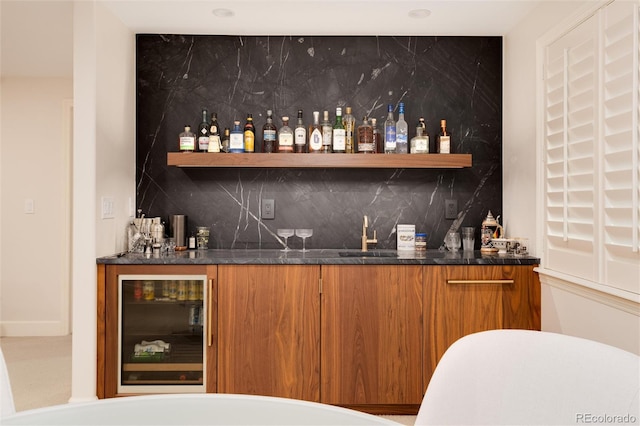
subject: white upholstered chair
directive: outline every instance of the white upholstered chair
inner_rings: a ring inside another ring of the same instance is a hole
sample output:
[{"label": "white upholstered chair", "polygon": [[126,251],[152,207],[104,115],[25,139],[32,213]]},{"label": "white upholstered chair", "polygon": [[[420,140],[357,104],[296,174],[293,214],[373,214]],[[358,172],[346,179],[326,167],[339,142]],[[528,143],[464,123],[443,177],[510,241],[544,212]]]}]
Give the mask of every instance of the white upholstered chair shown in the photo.
[{"label": "white upholstered chair", "polygon": [[0,347],[0,418],[10,415],[15,413],[15,409],[11,387],[8,373],[4,357]]},{"label": "white upholstered chair", "polygon": [[447,350],[437,366],[426,392],[416,419],[416,425],[478,424],[505,425],[529,424],[534,425],[567,425],[603,423],[640,424],[640,356],[599,342],[554,333],[523,330],[494,330],[468,335],[458,340]]}]

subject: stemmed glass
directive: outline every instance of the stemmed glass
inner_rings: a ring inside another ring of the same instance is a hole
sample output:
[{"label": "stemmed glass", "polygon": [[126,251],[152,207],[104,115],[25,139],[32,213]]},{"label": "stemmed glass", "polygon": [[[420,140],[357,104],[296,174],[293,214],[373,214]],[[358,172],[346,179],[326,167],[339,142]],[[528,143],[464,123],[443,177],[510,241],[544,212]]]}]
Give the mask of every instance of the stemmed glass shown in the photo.
[{"label": "stemmed glass", "polygon": [[305,252],[307,251],[305,246],[306,238],[311,237],[313,234],[313,229],[295,229],[295,235],[298,237],[302,238],[303,242],[303,247],[302,251]]},{"label": "stemmed glass", "polygon": [[283,251],[288,251],[290,250],[288,246],[288,239],[289,237],[294,235],[294,229],[277,229],[277,235],[285,239],[285,248],[280,250]]}]

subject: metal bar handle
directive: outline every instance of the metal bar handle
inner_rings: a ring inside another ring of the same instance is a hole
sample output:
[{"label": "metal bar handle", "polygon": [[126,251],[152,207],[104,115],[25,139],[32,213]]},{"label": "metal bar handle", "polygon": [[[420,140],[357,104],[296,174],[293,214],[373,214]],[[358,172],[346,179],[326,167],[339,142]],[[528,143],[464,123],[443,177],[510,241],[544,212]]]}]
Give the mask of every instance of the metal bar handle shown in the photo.
[{"label": "metal bar handle", "polygon": [[504,285],[511,284],[515,283],[513,279],[500,279],[496,280],[447,280],[447,284],[499,284]]}]

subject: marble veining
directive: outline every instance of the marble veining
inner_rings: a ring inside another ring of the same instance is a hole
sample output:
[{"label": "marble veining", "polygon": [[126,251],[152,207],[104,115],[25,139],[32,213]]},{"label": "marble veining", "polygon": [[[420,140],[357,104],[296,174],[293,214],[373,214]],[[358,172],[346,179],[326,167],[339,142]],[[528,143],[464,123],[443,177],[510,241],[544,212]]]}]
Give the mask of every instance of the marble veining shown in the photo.
[{"label": "marble veining", "polygon": [[[359,247],[362,218],[366,213],[370,220],[370,230],[377,230],[380,250],[396,248],[396,224],[415,224],[417,231],[428,233],[428,248],[439,248],[448,230],[470,225],[478,228],[489,209],[496,216],[502,214],[502,45],[501,37],[244,36],[137,35],[137,135],[136,139],[137,205],[149,217],[185,214],[188,218],[188,235],[201,225],[212,227],[211,249],[280,249],[285,243],[276,233],[277,228],[314,228],[314,235],[306,242],[309,248],[355,249]],[[377,118],[380,127],[386,118],[386,104],[396,105],[405,101],[410,137],[414,135],[419,116],[426,118],[432,153],[441,118],[446,119],[453,136],[454,152],[473,154],[473,167],[455,170],[375,169],[295,169],[296,153],[291,156],[292,169],[193,169],[166,166],[166,152],[177,151],[177,136],[186,123],[197,129],[203,107],[217,113],[221,127],[231,127],[234,118],[244,123],[247,113],[252,113],[257,130],[256,147],[260,144],[267,109],[273,109],[277,127],[285,114],[295,123],[298,109],[303,109],[305,124],[310,124],[313,111],[329,111],[333,123],[336,106],[351,106],[358,123],[364,115]],[[262,198],[275,199],[275,220],[262,220],[260,211]],[[456,220],[444,219],[444,200],[456,198],[460,212]],[[289,241],[291,248],[301,248],[301,239],[292,236]]]}]

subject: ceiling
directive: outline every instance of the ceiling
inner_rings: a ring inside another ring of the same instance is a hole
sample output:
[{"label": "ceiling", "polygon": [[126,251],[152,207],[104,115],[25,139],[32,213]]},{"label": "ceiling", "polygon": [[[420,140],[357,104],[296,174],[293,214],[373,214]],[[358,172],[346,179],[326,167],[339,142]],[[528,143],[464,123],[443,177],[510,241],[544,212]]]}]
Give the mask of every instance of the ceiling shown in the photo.
[{"label": "ceiling", "polygon": [[[546,0],[456,0],[434,1],[370,0],[231,0],[222,1],[192,0],[96,0],[136,33],[210,34],[235,35],[348,35],[502,36],[506,34],[538,4]],[[1,70],[3,76],[72,76],[73,2],[58,0],[0,0],[1,32]],[[226,12],[233,16],[217,16]]]}]

